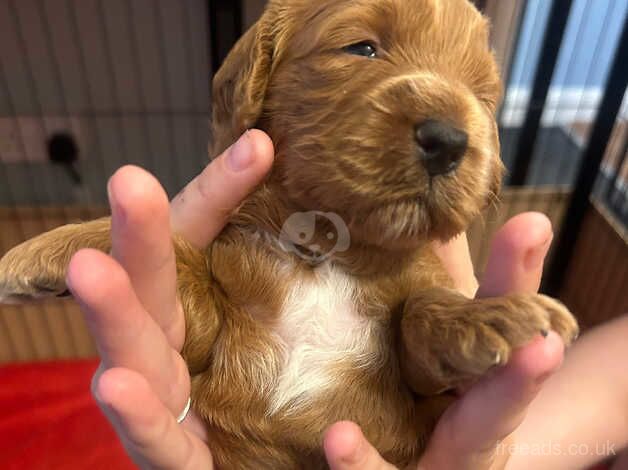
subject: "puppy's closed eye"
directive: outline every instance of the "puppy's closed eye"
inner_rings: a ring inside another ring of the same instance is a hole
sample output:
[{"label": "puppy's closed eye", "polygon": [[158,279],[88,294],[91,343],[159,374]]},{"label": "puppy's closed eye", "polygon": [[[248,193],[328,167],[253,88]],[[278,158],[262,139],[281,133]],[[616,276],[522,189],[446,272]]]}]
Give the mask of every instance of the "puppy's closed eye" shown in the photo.
[{"label": "puppy's closed eye", "polygon": [[362,56],[368,58],[372,59],[378,57],[378,53],[377,48],[374,44],[368,41],[364,41],[357,43],[344,47],[343,50],[348,53],[352,55]]}]

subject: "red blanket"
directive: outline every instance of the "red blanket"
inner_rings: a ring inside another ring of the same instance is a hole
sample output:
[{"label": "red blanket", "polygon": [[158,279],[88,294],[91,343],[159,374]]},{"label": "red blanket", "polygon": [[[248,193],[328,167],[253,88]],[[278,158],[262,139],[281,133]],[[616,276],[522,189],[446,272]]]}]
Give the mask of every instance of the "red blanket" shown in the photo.
[{"label": "red blanket", "polygon": [[36,470],[41,469],[54,470],[58,469],[123,470],[136,468],[127,456],[111,428],[97,406],[90,393],[90,382],[98,361],[80,361],[76,362],[57,362],[7,366],[0,368],[0,468],[7,470]]}]

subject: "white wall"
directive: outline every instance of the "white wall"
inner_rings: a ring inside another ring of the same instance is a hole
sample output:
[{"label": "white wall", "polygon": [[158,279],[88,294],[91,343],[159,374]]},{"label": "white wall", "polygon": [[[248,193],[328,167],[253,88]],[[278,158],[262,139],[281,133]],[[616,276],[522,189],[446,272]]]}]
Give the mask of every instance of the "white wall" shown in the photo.
[{"label": "white wall", "polygon": [[105,180],[122,162],[133,162],[155,170],[172,194],[207,158],[210,68],[209,63],[206,0],[1,0],[0,5],[0,160],[14,163],[5,167],[13,186],[11,195],[5,184],[0,184],[0,202],[9,198],[19,200],[29,197],[25,185],[39,178],[42,198],[49,196],[57,202],[72,202],[72,195],[63,193],[65,185],[64,174],[41,162],[45,157],[44,145],[46,136],[59,129],[68,129],[76,135],[81,146],[82,167],[94,199],[103,200]]}]

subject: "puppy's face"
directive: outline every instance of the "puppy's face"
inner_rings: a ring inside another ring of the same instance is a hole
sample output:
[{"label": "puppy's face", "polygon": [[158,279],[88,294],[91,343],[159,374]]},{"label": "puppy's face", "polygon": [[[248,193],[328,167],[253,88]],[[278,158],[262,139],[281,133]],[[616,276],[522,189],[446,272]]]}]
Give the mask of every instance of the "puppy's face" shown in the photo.
[{"label": "puppy's face", "polygon": [[[282,185],[289,199],[304,209],[338,213],[349,226],[352,239],[390,249],[410,247],[429,239],[447,239],[464,230],[498,189],[502,171],[494,115],[501,91],[496,64],[490,51],[487,22],[467,0],[285,0],[272,2],[248,45],[255,55],[270,47],[264,66],[253,64],[243,78],[264,83],[257,112],[249,112],[257,90],[248,89],[249,106],[240,106],[239,114],[251,113],[243,127],[257,125],[268,131],[276,144],[277,156],[274,178]],[[266,69],[260,78],[260,68]]]}]

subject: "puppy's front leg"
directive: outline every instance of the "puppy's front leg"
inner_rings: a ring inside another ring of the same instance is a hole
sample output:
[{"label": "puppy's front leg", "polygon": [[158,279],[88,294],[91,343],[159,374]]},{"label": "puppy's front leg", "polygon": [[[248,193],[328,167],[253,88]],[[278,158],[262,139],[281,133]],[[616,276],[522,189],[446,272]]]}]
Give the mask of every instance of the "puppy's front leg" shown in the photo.
[{"label": "puppy's front leg", "polygon": [[[68,266],[73,255],[78,251],[85,248],[97,249],[106,252],[111,251],[111,218],[105,218],[84,223],[67,225],[40,235],[13,248],[0,259],[0,303],[16,303],[63,295],[67,290],[65,279]],[[174,237],[173,241],[177,264],[177,283],[179,295],[186,318],[186,342],[183,350],[183,354],[193,374],[205,369],[209,360],[211,348],[220,325],[221,313],[216,305],[217,290],[211,281],[205,250],[196,249],[179,237]]]},{"label": "puppy's front leg", "polygon": [[111,249],[110,232],[110,217],[84,223],[67,225],[40,235],[13,248],[0,259],[0,303],[14,303],[61,295],[67,291],[65,276],[71,257],[79,250],[85,248],[92,248],[107,252]]},{"label": "puppy's front leg", "polygon": [[513,350],[528,343],[539,333],[547,333],[550,329],[556,331],[568,346],[574,340],[578,330],[576,321],[567,309],[559,302],[543,295],[514,295],[503,297],[471,300],[449,289],[434,288],[417,294],[406,302],[401,322],[400,361],[405,380],[417,394],[429,396],[460,385],[478,378],[495,365],[505,365]]}]

